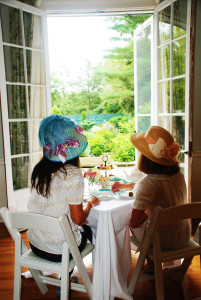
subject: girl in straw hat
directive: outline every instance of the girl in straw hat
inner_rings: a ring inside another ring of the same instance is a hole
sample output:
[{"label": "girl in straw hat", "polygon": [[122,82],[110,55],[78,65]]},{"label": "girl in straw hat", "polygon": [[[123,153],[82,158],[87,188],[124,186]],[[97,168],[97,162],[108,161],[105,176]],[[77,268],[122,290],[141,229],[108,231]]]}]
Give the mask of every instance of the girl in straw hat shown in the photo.
[{"label": "girl in straw hat", "polygon": [[[134,198],[132,214],[131,215],[130,224],[132,232],[139,241],[142,241],[146,227],[148,226],[152,215],[152,211],[153,207],[158,205],[165,208],[186,203],[187,199],[186,186],[183,174],[180,171],[179,163],[177,157],[180,151],[178,143],[173,138],[169,132],[163,128],[158,126],[153,126],[145,133],[133,133],[130,138],[132,143],[140,152],[140,154],[137,165],[138,170],[146,174],[135,184],[129,184],[129,187],[133,189]],[[162,247],[172,249],[176,249],[184,246],[189,240],[191,232],[190,223],[187,221],[183,221],[160,230],[160,238]],[[112,192],[116,192],[128,186],[126,184],[122,184],[115,182],[112,187]],[[147,271],[152,269],[149,265]]]},{"label": "girl in straw hat", "polygon": [[[92,206],[99,204],[100,200],[94,196],[87,202],[83,203],[84,189],[84,180],[79,165],[79,156],[86,148],[88,144],[86,136],[83,133],[83,129],[67,117],[59,115],[52,115],[42,119],[39,130],[39,142],[43,149],[43,157],[35,167],[32,174],[31,181],[31,193],[28,205],[28,211],[57,217],[65,213],[68,217],[80,252],[84,249],[87,239],[92,240],[92,233],[90,227],[86,225],[86,220]],[[35,254],[52,261],[61,261],[62,245],[62,240],[61,238],[39,230],[28,230],[28,236],[31,248]]]}]

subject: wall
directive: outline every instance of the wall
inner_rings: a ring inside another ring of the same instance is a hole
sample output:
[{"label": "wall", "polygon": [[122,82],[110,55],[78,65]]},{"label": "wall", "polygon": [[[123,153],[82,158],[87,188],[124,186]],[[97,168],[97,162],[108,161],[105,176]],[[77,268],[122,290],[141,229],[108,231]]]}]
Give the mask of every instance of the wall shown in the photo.
[{"label": "wall", "polygon": [[7,200],[6,187],[5,170],[4,154],[3,145],[2,127],[1,112],[1,106],[0,109],[0,207],[7,206]]},{"label": "wall", "polygon": [[196,24],[195,47],[195,53],[194,72],[195,70],[194,77],[194,88],[193,111],[193,146],[192,167],[192,200],[193,202],[197,201],[201,201],[200,191],[201,183],[201,54],[200,56],[201,50],[201,1],[197,0],[196,19]]}]

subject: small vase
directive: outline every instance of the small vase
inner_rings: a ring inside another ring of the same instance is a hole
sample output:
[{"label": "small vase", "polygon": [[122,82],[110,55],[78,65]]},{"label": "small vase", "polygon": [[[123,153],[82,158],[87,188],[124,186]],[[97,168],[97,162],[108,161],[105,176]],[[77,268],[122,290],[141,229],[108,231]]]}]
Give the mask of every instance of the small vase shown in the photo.
[{"label": "small vase", "polygon": [[97,195],[95,194],[97,194],[99,190],[98,185],[94,182],[89,182],[88,188],[89,192],[89,194]]}]

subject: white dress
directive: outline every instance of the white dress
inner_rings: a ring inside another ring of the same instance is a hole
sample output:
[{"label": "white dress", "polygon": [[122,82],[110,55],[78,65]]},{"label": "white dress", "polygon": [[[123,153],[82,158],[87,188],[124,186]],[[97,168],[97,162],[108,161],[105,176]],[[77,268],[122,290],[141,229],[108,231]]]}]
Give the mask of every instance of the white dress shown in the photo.
[{"label": "white dress", "polygon": [[[65,174],[60,171],[53,175],[50,188],[50,195],[46,198],[38,194],[35,188],[31,190],[30,198],[28,204],[28,211],[31,212],[57,217],[63,214],[68,215],[74,235],[78,245],[79,246],[81,242],[81,235],[77,225],[73,222],[70,215],[69,204],[79,204],[83,202],[84,188],[84,179],[82,173],[80,169],[74,166],[70,165],[66,165],[67,175],[65,178]],[[32,244],[39,249],[43,250],[43,251],[55,254],[62,254],[62,238],[39,230],[28,230],[27,235],[30,242]]]},{"label": "white dress", "polygon": [[[151,175],[153,174],[146,175],[136,183],[133,191],[134,193],[135,199],[133,203],[133,209],[148,210],[151,216],[152,207],[157,206],[161,206],[162,208],[166,208],[182,204],[187,203],[187,197],[186,186],[183,174],[180,172],[172,176],[160,175]],[[180,221],[173,225],[169,225],[160,229],[160,239],[162,247],[172,249],[176,249],[185,245],[189,240],[191,233],[191,227],[189,221],[183,220],[185,221]],[[140,242],[144,235],[144,231],[149,222],[145,221],[141,226],[132,230],[133,233]]]}]

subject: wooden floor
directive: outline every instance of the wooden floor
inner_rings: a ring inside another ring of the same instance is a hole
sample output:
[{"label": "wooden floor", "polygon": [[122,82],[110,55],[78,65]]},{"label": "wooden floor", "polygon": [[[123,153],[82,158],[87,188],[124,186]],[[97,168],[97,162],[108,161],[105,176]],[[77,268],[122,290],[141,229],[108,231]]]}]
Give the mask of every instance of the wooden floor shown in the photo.
[{"label": "wooden floor", "polygon": [[[9,300],[13,299],[13,288],[14,266],[14,243],[2,222],[0,224],[0,300]],[[165,299],[170,300],[201,300],[201,274],[199,257],[197,255],[194,259],[183,281],[182,286],[172,282],[171,278],[167,278],[165,281]],[[22,300],[26,300],[59,299],[56,293],[56,287],[50,285],[48,292],[43,296],[38,289],[32,278],[27,279],[23,278],[22,281]],[[132,299],[139,300],[156,300],[155,291],[154,280],[141,283],[139,283]],[[85,300],[89,299],[87,294],[74,291],[71,294],[71,299],[78,300]],[[136,262],[136,255],[132,250],[132,266],[129,273],[128,282],[130,279],[131,274]],[[85,262],[90,275],[92,278],[93,269],[91,259]],[[24,268],[22,272],[27,271]],[[27,242],[26,236],[24,241]],[[75,275],[79,274],[75,271]],[[23,233],[24,237],[25,233]]]}]

